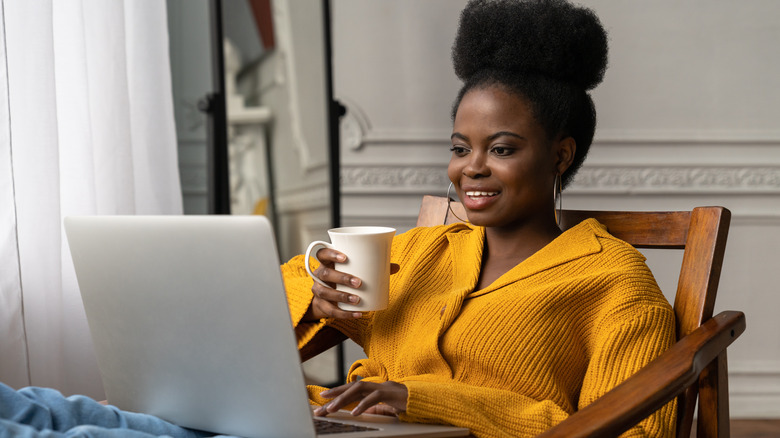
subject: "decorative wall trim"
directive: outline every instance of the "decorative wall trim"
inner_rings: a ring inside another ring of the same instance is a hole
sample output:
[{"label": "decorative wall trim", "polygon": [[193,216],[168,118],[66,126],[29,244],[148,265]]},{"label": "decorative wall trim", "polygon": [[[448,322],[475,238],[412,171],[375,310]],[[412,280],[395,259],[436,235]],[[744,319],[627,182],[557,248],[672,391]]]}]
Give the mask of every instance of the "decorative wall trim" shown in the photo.
[{"label": "decorative wall trim", "polygon": [[747,393],[732,393],[729,395],[730,405],[730,417],[734,419],[780,419],[780,410],[776,407],[780,406],[780,393],[776,392],[772,393],[768,393],[764,390],[757,390]]},{"label": "decorative wall trim", "polygon": [[594,142],[599,143],[644,144],[653,143],[676,144],[704,145],[717,144],[753,144],[757,143],[780,144],[780,130],[747,130],[685,129],[607,129],[603,128],[597,130]]},{"label": "decorative wall trim", "polygon": [[587,192],[624,193],[644,192],[684,194],[689,193],[750,193],[773,194],[780,193],[780,166],[682,166],[678,167],[664,166],[586,166],[579,171],[571,188],[571,193]]},{"label": "decorative wall trim", "polygon": [[281,214],[293,213],[324,208],[330,206],[330,194],[327,185],[322,185],[294,191],[277,193],[276,199],[274,199],[276,211]]},{"label": "decorative wall trim", "polygon": [[450,143],[451,129],[411,130],[413,129],[393,130],[385,130],[379,129],[366,132],[363,141],[366,144],[381,144],[404,145],[435,144],[445,144]]},{"label": "decorative wall trim", "polygon": [[[585,166],[580,170],[568,192],[573,194],[584,193],[624,194],[629,193],[686,195],[691,193],[700,194],[780,194],[780,166],[594,166]],[[446,173],[446,166],[386,166],[369,165],[357,167],[341,167],[341,186],[344,193],[362,193],[368,191],[391,191],[418,192],[445,188],[449,183]]]},{"label": "decorative wall trim", "polygon": [[342,146],[354,150],[360,150],[365,143],[365,137],[371,130],[371,124],[369,119],[365,112],[359,105],[347,98],[343,97],[339,99],[346,108],[346,112],[340,122],[340,141]]},{"label": "decorative wall trim", "polygon": [[[614,144],[629,145],[666,144],[700,146],[704,146],[716,144],[731,144],[735,145],[754,144],[780,145],[780,131],[764,130],[748,130],[740,131],[734,130],[710,131],[696,130],[620,130],[598,129],[593,144]],[[366,131],[362,139],[362,144],[377,144],[410,145],[448,143],[451,133],[450,127],[435,129],[411,129],[407,128],[394,130],[379,128]]]},{"label": "decorative wall trim", "polygon": [[341,189],[343,194],[356,193],[361,193],[377,191],[384,191],[410,193],[428,193],[431,189],[444,192],[450,182],[446,173],[446,166],[439,167],[429,166],[424,167],[404,166],[372,166],[350,167],[342,166],[340,174]]},{"label": "decorative wall trim", "polygon": [[179,117],[176,121],[177,127],[177,138],[180,143],[189,141],[192,142],[204,141],[206,137],[206,125],[207,117],[205,113],[198,109],[198,102],[203,96],[190,96],[179,97],[174,101],[174,105],[179,109],[175,114]]},{"label": "decorative wall trim", "polygon": [[729,374],[730,411],[733,418],[780,418],[780,364],[775,361],[753,361],[745,363],[731,360]]}]

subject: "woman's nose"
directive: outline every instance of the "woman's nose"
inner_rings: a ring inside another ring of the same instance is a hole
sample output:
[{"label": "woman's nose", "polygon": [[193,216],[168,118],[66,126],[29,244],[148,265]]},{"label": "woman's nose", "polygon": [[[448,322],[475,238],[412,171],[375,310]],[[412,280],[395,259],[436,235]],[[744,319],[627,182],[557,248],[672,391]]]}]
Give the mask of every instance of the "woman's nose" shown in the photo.
[{"label": "woman's nose", "polygon": [[474,152],[469,155],[469,160],[464,169],[463,174],[471,178],[487,176],[491,173],[487,164],[487,155],[483,153],[479,152]]}]

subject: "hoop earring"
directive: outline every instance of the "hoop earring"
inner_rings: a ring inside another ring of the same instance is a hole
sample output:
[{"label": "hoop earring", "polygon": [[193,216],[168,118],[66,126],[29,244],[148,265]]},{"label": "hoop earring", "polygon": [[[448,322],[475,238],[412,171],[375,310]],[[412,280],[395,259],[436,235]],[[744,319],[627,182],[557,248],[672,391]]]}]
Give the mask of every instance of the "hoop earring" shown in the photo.
[{"label": "hoop earring", "polygon": [[461,218],[452,210],[451,205],[452,199],[450,193],[451,189],[455,186],[454,185],[451,181],[448,187],[446,196],[447,198],[447,207],[448,211],[445,215],[444,221],[444,225],[446,225],[447,221],[447,219],[450,213],[455,217],[462,222],[467,223],[469,222]]},{"label": "hoop earring", "polygon": [[562,179],[560,174],[556,174],[554,182],[554,191],[553,195],[554,207],[554,212],[556,224],[560,229],[561,222],[562,210]]}]

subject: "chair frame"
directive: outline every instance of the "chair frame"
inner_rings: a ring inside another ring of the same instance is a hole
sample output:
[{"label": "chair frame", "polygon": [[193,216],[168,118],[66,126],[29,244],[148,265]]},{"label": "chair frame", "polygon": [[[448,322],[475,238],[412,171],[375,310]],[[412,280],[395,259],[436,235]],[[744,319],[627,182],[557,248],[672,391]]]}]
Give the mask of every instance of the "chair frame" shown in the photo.
[{"label": "chair frame", "polygon": [[[677,324],[677,343],[634,375],[601,397],[540,436],[545,438],[560,437],[593,437],[616,436],[630,428],[676,397],[678,402],[676,437],[690,437],[695,406],[698,397],[697,437],[729,437],[728,382],[726,348],[746,329],[745,315],[741,312],[728,310],[712,317],[722,265],[731,215],[728,209],[721,207],[697,207],[690,211],[662,212],[635,212],[562,210],[561,228],[565,230],[588,218],[594,218],[606,226],[611,234],[639,248],[679,249],[684,250],[674,307]],[[424,196],[416,226],[430,226],[458,222],[467,216],[461,204],[442,197]],[[344,340],[345,336],[334,329],[320,331],[314,340],[301,349],[301,359],[305,360]]]}]

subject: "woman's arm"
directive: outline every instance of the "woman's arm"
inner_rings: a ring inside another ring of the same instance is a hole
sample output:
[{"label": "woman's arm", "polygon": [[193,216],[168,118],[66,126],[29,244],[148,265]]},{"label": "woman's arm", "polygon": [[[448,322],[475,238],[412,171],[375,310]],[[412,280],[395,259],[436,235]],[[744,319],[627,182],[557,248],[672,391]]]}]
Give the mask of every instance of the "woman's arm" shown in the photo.
[{"label": "woman's arm", "polygon": [[569,413],[565,409],[551,401],[538,401],[531,398],[508,390],[471,385],[449,380],[442,380],[436,376],[418,376],[402,380],[408,391],[407,410],[399,415],[403,421],[451,424],[456,426],[469,428],[475,437],[534,437],[568,417]]},{"label": "woman's arm", "polygon": [[447,424],[469,428],[473,435],[479,437],[534,437],[568,417],[569,413],[551,401],[538,401],[507,390],[470,385],[433,375],[406,377],[398,382],[389,381],[380,383],[363,381],[358,381],[317,394],[324,405],[316,411],[315,415],[326,415],[341,409],[350,409],[355,416],[364,412],[397,415],[404,421],[423,423]]},{"label": "woman's arm", "polygon": [[[673,310],[668,306],[652,306],[639,313],[634,312],[632,316],[616,314],[606,319],[597,332],[594,341],[594,350],[583,383],[579,400],[580,409],[591,403],[635,373],[670,347],[675,341],[675,322]],[[675,433],[676,404],[672,401],[620,437],[672,437]]]},{"label": "woman's arm", "polygon": [[[314,282],[305,270],[303,255],[298,255],[281,266],[281,270],[285,286],[292,322],[295,329],[299,348],[309,342],[319,330],[333,322],[332,318],[313,319],[314,313],[311,308],[314,297],[312,289]],[[360,345],[369,322],[369,317],[367,313],[359,318],[349,318],[340,320],[338,329],[348,336]]]},{"label": "woman's arm", "polygon": [[[349,294],[326,288],[314,282],[304,268],[304,255],[298,255],[281,267],[293,324],[296,328],[299,348],[307,343],[325,325],[333,326],[363,347],[370,328],[373,313],[369,312],[359,315],[348,312],[334,313],[337,302],[349,302]],[[391,273],[394,274],[405,266],[409,269],[414,269],[414,264],[405,262],[420,236],[432,234],[439,235],[445,234],[449,229],[466,228],[463,224],[457,226],[425,228],[415,228],[394,237],[392,245]],[[354,277],[346,276],[330,267],[329,271],[323,272],[318,262],[314,261],[312,266],[323,281],[334,283],[348,284]],[[340,253],[321,250],[320,259],[336,261],[335,257]],[[405,291],[391,289],[391,300]]]}]

